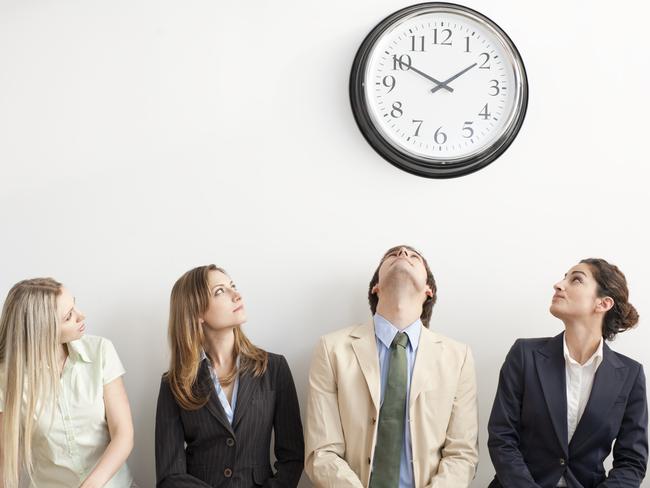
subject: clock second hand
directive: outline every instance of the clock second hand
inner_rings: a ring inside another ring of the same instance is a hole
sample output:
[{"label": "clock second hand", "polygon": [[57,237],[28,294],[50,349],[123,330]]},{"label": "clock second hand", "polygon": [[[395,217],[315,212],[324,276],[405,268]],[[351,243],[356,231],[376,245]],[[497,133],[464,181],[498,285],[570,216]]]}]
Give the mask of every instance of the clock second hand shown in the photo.
[{"label": "clock second hand", "polygon": [[447,86],[447,82],[441,82],[421,71],[417,69],[411,65],[404,63],[399,59],[400,67],[403,65],[408,67],[408,69],[413,71],[427,79],[433,82],[438,86],[431,90],[432,93],[439,89],[444,88],[453,93],[453,88]]},{"label": "clock second hand", "polygon": [[438,82],[438,86],[435,87],[431,89],[431,93],[435,93],[435,92],[443,87],[449,88],[447,84],[456,79],[477,65],[477,63],[475,63],[470,66],[464,69],[458,73],[453,76],[442,82]]}]

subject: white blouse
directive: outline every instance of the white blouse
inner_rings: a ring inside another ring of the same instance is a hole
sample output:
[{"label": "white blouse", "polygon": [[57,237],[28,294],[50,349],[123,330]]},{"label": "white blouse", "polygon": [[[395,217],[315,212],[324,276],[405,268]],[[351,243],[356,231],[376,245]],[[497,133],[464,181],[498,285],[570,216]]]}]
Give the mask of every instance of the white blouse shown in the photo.
[{"label": "white blouse", "polygon": [[[59,398],[52,416],[51,408],[45,408],[39,417],[33,441],[34,480],[37,488],[66,488],[77,487],[89,475],[110,442],[110,437],[105,414],[103,386],[126,373],[111,341],[100,337],[87,335],[78,340],[68,343],[69,355],[62,372]],[[126,463],[105,486],[105,488],[127,488],[132,486],[133,480]],[[0,383],[0,411],[4,410],[4,385]]]},{"label": "white blouse", "polygon": [[[593,385],[596,372],[603,359],[603,340],[601,339],[599,346],[595,353],[582,365],[576,361],[571,357],[564,336],[563,343],[563,347],[565,362],[567,407],[568,442],[570,442],[573,436],[586,407]],[[563,476],[558,483],[557,487],[567,487],[566,481]]]}]

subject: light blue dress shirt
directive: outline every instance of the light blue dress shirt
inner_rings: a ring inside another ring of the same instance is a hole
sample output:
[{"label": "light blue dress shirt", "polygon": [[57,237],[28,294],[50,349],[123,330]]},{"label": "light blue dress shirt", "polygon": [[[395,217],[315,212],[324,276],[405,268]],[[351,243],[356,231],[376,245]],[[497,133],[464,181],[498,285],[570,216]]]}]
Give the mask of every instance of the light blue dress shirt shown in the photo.
[{"label": "light blue dress shirt", "polygon": [[[406,349],[407,363],[407,406],[405,414],[405,424],[403,444],[401,452],[399,488],[415,488],[412,461],[411,435],[409,425],[409,409],[408,409],[411,380],[418,347],[422,324],[419,319],[401,331],[406,333],[409,339],[408,345]],[[381,381],[381,405],[383,402],[390,363],[390,346],[395,336],[400,330],[379,314],[374,314],[374,322],[376,341],[379,358]]]},{"label": "light blue dress shirt", "polygon": [[[239,375],[236,376],[233,387],[232,396],[232,403],[229,403],[226,395],[219,381],[218,376],[214,370],[210,361],[204,351],[202,351],[201,360],[207,360],[207,363],[211,378],[215,387],[216,393],[231,426],[233,422],[238,390],[239,379]],[[239,357],[236,358],[236,366],[239,370]]]}]

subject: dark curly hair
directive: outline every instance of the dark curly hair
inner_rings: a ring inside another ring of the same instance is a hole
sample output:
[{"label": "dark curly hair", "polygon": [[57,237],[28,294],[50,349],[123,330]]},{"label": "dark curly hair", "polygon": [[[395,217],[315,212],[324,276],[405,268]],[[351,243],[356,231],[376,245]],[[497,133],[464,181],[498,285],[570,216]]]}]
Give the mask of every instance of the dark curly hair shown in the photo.
[{"label": "dark curly hair", "polygon": [[639,316],[634,306],[628,302],[629,293],[626,278],[619,268],[603,259],[597,258],[590,258],[579,261],[588,265],[598,286],[597,293],[599,297],[603,297],[607,296],[612,298],[614,302],[613,307],[606,312],[603,322],[602,329],[602,335],[604,339],[612,341],[618,333],[623,332],[635,326],[638,322]]},{"label": "dark curly hair", "polygon": [[369,284],[368,297],[370,307],[373,315],[375,314],[379,299],[376,293],[373,293],[373,289],[379,280],[379,270],[386,257],[393,252],[401,248],[405,248],[418,254],[422,259],[426,271],[427,277],[426,283],[432,289],[432,296],[426,298],[423,303],[420,319],[423,325],[428,328],[432,312],[432,309],[436,301],[437,295],[436,296],[437,288],[433,275],[426,260],[418,250],[406,245],[399,245],[392,248],[385,252]]}]

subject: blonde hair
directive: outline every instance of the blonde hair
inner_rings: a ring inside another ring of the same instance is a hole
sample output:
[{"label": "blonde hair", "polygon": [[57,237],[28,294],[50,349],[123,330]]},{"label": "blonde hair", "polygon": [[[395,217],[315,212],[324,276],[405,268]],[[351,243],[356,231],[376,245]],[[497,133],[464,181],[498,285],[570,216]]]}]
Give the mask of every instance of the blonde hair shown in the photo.
[{"label": "blonde hair", "polygon": [[[187,410],[195,410],[205,405],[208,401],[209,393],[202,390],[196,385],[200,363],[200,356],[204,342],[203,326],[198,318],[209,308],[209,290],[208,275],[210,271],[226,272],[213,264],[195,268],[187,272],[176,281],[171,292],[170,305],[169,326],[168,330],[171,353],[170,367],[165,376],[169,383],[172,393],[181,407]],[[232,383],[240,371],[249,371],[255,376],[260,376],[267,370],[268,354],[263,350],[253,345],[240,328],[235,326],[234,331],[235,338],[233,358],[240,357],[239,371],[236,368],[227,375],[218,379],[223,386]]]},{"label": "blonde hair", "polygon": [[59,321],[57,317],[57,298],[63,286],[52,278],[36,278],[19,282],[12,287],[5,301],[0,319],[0,363],[5,371],[0,381],[4,392],[4,410],[2,418],[2,466],[5,488],[18,487],[21,470],[25,470],[31,479],[33,471],[32,438],[36,425],[34,419],[41,414],[45,404],[54,405],[58,394],[58,375],[57,352]]}]

